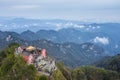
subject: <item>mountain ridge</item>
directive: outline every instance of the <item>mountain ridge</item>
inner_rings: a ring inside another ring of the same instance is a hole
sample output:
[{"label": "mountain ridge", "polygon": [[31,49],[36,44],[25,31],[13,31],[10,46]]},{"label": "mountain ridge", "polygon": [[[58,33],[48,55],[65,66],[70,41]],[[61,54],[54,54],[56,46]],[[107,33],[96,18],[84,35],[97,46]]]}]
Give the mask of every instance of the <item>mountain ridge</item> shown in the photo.
[{"label": "mountain ridge", "polygon": [[[94,62],[100,59],[106,55],[104,50],[103,48],[93,44],[94,43],[75,44],[77,43],[61,43],[63,44],[57,43],[53,43],[52,41],[44,40],[46,39],[39,40],[29,41],[23,40],[19,38],[17,38],[11,35],[7,36],[7,37],[0,40],[0,45],[1,43],[0,48],[2,49],[9,44],[12,43],[16,42],[22,45],[30,46],[28,45],[30,45],[43,48],[44,50],[44,48],[49,52],[47,52],[49,56],[51,56],[56,59],[56,60],[61,61],[65,63],[65,65],[72,67],[74,67],[82,65],[89,65]],[[72,59],[72,60],[70,59],[71,57]],[[77,63],[79,64],[76,64]]]},{"label": "mountain ridge", "polygon": [[[74,28],[69,28],[69,27],[61,29],[56,31],[57,30],[44,30],[38,29],[38,31],[36,32],[34,32],[28,29],[28,30],[21,33],[14,33],[15,35],[24,40],[30,41],[35,40],[45,39],[50,40],[56,43],[72,42],[75,43],[79,44],[87,42],[90,42],[98,45],[102,47],[109,53],[112,55],[113,55],[120,52],[120,47],[119,40],[120,42],[119,32],[120,28],[118,23],[111,23],[95,24],[96,23],[89,25],[84,25],[84,27],[79,28],[75,27],[77,28],[72,27]],[[0,36],[2,40],[3,38],[3,37],[8,35],[9,34],[7,33],[2,31],[0,33],[1,33]],[[13,35],[12,33],[8,33],[11,34]],[[69,25],[70,27],[70,22]],[[11,31],[6,31],[9,32]],[[72,23],[71,25],[73,25]]]}]

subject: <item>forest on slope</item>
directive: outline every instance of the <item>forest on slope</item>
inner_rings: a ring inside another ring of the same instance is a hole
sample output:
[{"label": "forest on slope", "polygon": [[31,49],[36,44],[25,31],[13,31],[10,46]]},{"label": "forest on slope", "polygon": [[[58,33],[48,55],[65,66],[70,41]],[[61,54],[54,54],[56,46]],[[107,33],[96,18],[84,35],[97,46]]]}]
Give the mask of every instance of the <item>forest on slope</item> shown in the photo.
[{"label": "forest on slope", "polygon": [[[59,62],[56,63],[56,64],[58,68],[56,71],[52,72],[53,73],[49,76],[46,76],[38,73],[33,65],[26,65],[23,59],[19,56],[20,57],[16,57],[15,58],[14,53],[15,48],[19,46],[19,44],[15,43],[13,43],[9,45],[4,49],[0,51],[0,80],[120,80],[120,75],[119,71],[118,71],[111,69],[108,70],[103,68],[99,68],[92,66],[82,66],[74,69],[70,69],[65,66],[64,65],[63,63]],[[111,60],[114,62],[114,61],[116,62],[115,60]],[[115,65],[116,65],[116,63],[112,64]],[[120,57],[116,57],[119,58],[120,58]]]}]

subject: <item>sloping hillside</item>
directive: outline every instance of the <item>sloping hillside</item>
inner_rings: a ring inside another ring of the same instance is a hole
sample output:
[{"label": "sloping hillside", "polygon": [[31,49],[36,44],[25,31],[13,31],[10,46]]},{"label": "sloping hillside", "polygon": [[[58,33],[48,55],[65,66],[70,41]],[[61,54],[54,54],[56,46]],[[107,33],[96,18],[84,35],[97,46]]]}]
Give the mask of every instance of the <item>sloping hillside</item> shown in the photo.
[{"label": "sloping hillside", "polygon": [[118,54],[118,55],[110,57],[106,57],[94,64],[98,67],[101,67],[106,69],[116,71],[120,73],[120,54]]},{"label": "sloping hillside", "polygon": [[52,41],[42,40],[28,41],[20,39],[20,38],[15,37],[11,35],[9,35],[3,39],[0,40],[0,48],[2,48],[6,46],[10,43],[16,42],[22,45],[30,46],[28,45],[30,45],[43,48],[47,49],[47,51],[48,55],[54,58],[59,61],[61,61],[65,63],[65,65],[72,67],[74,67],[82,65],[89,65],[94,62],[100,59],[104,56],[106,55],[104,49],[91,43],[76,44],[74,43],[65,43],[61,44],[50,42]]}]

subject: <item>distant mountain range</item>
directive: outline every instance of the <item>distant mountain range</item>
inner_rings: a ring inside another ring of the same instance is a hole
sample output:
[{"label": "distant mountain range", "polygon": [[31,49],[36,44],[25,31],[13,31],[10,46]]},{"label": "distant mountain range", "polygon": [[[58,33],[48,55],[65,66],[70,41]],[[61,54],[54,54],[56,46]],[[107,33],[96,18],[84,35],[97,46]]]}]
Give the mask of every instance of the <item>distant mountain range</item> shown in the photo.
[{"label": "distant mountain range", "polygon": [[120,52],[120,38],[119,34],[120,28],[120,23],[88,23],[76,21],[60,20],[59,19],[53,20],[44,20],[34,19],[14,18],[1,18],[0,21],[0,49],[4,48],[7,45],[12,42],[17,42],[24,45],[31,45],[41,47],[43,48],[47,48],[48,52],[49,55],[54,57],[55,58],[60,61],[64,61],[68,66],[72,66],[72,67],[86,64],[90,64],[106,55],[114,55]]},{"label": "distant mountain range", "polygon": [[[107,52],[113,54],[120,52],[120,35],[119,37],[120,24],[116,23],[106,23],[102,24],[91,24],[91,26],[87,25],[86,26],[88,27],[84,28],[80,28],[82,29],[76,28],[67,28],[61,29],[57,31],[53,30],[40,30],[36,32],[33,32],[29,30],[25,31],[26,32],[21,33],[22,38],[26,40],[34,40],[45,39],[50,40],[54,42],[61,43],[68,42],[72,42],[80,44],[85,42],[89,42],[94,43],[100,46],[101,46],[107,50],[105,51],[109,51]],[[29,36],[30,35],[32,36]]]},{"label": "distant mountain range", "polygon": [[44,39],[49,40],[53,42],[58,43],[73,42],[79,44],[87,42],[93,43],[98,45],[102,47],[109,53],[112,55],[113,55],[120,52],[120,35],[119,37],[120,24],[116,23],[106,23],[102,24],[91,24],[91,26],[87,25],[85,25],[89,27],[81,28],[64,28],[57,31],[55,30],[40,30],[36,32],[33,32],[29,30],[27,30],[23,32],[18,34],[18,33],[6,31],[7,32],[0,31],[0,39],[2,39],[9,35],[10,34],[18,38],[29,41]]},{"label": "distant mountain range", "polygon": [[16,42],[22,45],[27,45],[25,46],[32,45],[38,47],[44,48],[47,49],[47,54],[52,57],[59,61],[66,63],[64,64],[70,67],[74,67],[82,65],[89,65],[93,63],[98,60],[107,55],[105,52],[105,50],[103,48],[96,45],[92,43],[85,43],[79,44],[67,42],[68,43],[54,43],[50,41],[46,40],[42,39],[44,40],[37,40],[29,41],[21,39],[21,36],[19,34],[12,32],[0,32],[5,36],[0,35],[1,39],[0,40],[0,45],[1,43],[0,48],[2,49],[6,46],[11,43]]}]

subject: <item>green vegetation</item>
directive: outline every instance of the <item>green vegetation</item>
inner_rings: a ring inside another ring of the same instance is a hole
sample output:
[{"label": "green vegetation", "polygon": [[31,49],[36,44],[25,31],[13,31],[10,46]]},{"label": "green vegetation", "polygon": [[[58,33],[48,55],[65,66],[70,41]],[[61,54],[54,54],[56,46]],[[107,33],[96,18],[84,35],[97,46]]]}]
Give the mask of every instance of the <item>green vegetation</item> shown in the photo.
[{"label": "green vegetation", "polygon": [[34,66],[32,65],[26,65],[25,61],[23,60],[21,56],[16,57],[14,56],[14,52],[15,48],[19,46],[17,43],[11,43],[13,44],[8,45],[8,47],[1,51],[0,54],[0,63],[1,61],[0,70],[0,80],[47,80],[49,79],[45,76],[38,74]]},{"label": "green vegetation", "polygon": [[60,63],[56,63],[56,64],[58,68],[62,73],[64,77],[68,80],[72,80],[72,76],[71,71],[70,69],[64,66],[64,64],[59,62]]},{"label": "green vegetation", "polygon": [[12,54],[13,56],[15,49],[15,48],[19,46],[19,44],[15,43],[11,43],[13,44],[8,45],[6,48],[1,51],[0,52],[0,66],[2,61],[2,60],[8,56],[6,55]]},{"label": "green vegetation", "polygon": [[40,75],[40,77],[36,80],[49,80],[49,77],[44,75]]},{"label": "green vegetation", "polygon": [[34,80],[36,76],[36,72],[37,74],[36,70],[33,65],[26,65],[22,58],[20,57],[16,57],[18,58],[12,57],[14,56],[10,54],[10,55],[7,56],[2,62],[2,64],[0,68],[0,80],[28,80],[26,79],[30,80]]},{"label": "green vegetation", "polygon": [[24,61],[21,56],[15,57],[14,56],[14,51],[16,46],[17,48],[18,44],[14,43],[12,44],[10,44],[7,48],[0,52],[1,58],[0,74],[0,80],[33,80],[37,77],[36,73],[37,75],[37,72],[34,66],[32,65],[26,65]]},{"label": "green vegetation", "polygon": [[65,78],[59,69],[55,71],[52,73],[52,80],[67,80]]},{"label": "green vegetation", "polygon": [[[39,73],[38,73],[33,65],[26,65],[24,61],[21,56],[16,57],[14,56],[14,52],[15,48],[19,46],[18,44],[15,43],[11,44],[6,48],[0,52],[0,80],[120,80],[119,69],[120,55],[118,55],[114,57],[108,59],[108,61],[106,60],[104,60],[108,62],[108,63],[106,67],[104,68],[109,69],[111,70],[106,70],[102,68],[98,68],[91,66],[82,66],[78,68],[73,69],[75,70],[68,69],[70,68],[65,67],[63,63],[56,63],[58,69],[57,70],[52,72],[50,76],[46,76]],[[114,71],[109,71],[112,70]]]},{"label": "green vegetation", "polygon": [[63,63],[57,63],[57,65],[58,69],[62,72],[63,76],[67,79],[65,80],[120,80],[120,76],[119,73],[118,73],[115,71],[106,70],[102,68],[98,68],[93,66],[82,66],[78,68],[73,69],[75,70],[70,70],[70,69],[65,67]]},{"label": "green vegetation", "polygon": [[109,70],[116,71],[119,73],[120,73],[120,55],[118,53],[118,55],[111,57],[106,57],[100,61],[94,64],[98,67],[101,67]]},{"label": "green vegetation", "polygon": [[72,75],[73,80],[119,80],[120,78],[119,79],[119,74],[116,72],[110,71],[103,69],[90,66],[82,66],[82,67],[74,69]]}]

